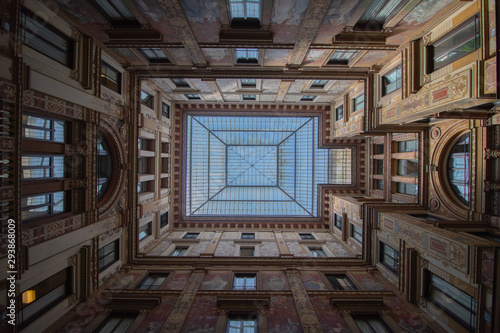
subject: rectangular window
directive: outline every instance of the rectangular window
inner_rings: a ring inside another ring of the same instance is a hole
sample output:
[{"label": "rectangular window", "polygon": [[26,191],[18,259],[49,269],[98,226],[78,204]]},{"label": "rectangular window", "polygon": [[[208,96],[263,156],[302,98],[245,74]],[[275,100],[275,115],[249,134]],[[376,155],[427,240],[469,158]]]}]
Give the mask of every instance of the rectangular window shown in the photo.
[{"label": "rectangular window", "polygon": [[477,50],[481,46],[480,33],[480,21],[479,16],[473,16],[453,30],[433,43],[428,47],[429,63],[428,73],[432,72],[454,62],[455,61]]},{"label": "rectangular window", "polygon": [[374,179],[374,188],[379,190],[383,190],[384,188],[384,181],[381,179]]},{"label": "rectangular window", "polygon": [[188,247],[176,247],[172,252],[170,255],[171,256],[184,256],[188,250]]},{"label": "rectangular window", "polygon": [[315,101],[313,100],[317,97],[314,95],[303,95],[300,100],[301,101]]},{"label": "rectangular window", "polygon": [[353,314],[352,317],[354,321],[358,327],[361,332],[374,333],[391,333],[393,332],[390,328],[381,317],[377,314]]},{"label": "rectangular window", "polygon": [[400,152],[406,152],[417,151],[418,149],[418,140],[408,140],[406,141],[398,141],[397,144],[397,151]]},{"label": "rectangular window", "polygon": [[338,230],[342,231],[343,224],[343,220],[342,215],[334,213],[334,225]]},{"label": "rectangular window", "polygon": [[386,244],[382,242],[380,242],[380,248],[379,261],[386,267],[395,274],[398,274],[399,270],[399,251],[398,251]]},{"label": "rectangular window", "polygon": [[234,275],[233,288],[233,290],[256,290],[256,274],[254,273],[238,273]]},{"label": "rectangular window", "polygon": [[254,100],[252,101],[256,100],[256,95],[242,95],[242,100]]},{"label": "rectangular window", "polygon": [[29,155],[22,155],[22,177],[24,180],[31,179],[61,178],[65,178],[65,157],[57,155],[58,156],[53,156],[41,155],[37,156]]},{"label": "rectangular window", "polygon": [[374,174],[384,174],[384,160],[382,159],[375,159],[373,160],[374,166]]},{"label": "rectangular window", "polygon": [[328,65],[348,65],[351,60],[360,52],[356,50],[336,50],[328,62]]},{"label": "rectangular window", "polygon": [[66,123],[65,121],[48,118],[39,116],[28,115],[24,114],[22,117],[23,123],[23,138],[40,140],[56,142],[61,143],[65,143],[66,133]]},{"label": "rectangular window", "polygon": [[151,181],[141,181],[143,182],[139,182],[137,186],[137,193],[144,193],[153,191],[153,182]]},{"label": "rectangular window", "polygon": [[126,23],[135,22],[136,18],[129,9],[123,2],[122,0],[90,0],[89,2],[109,21],[113,23]]},{"label": "rectangular window", "polygon": [[161,285],[165,282],[169,275],[168,273],[150,273],[137,285],[136,289],[147,290],[156,290],[160,289]]},{"label": "rectangular window", "polygon": [[241,239],[255,239],[255,233],[242,233],[241,235]]},{"label": "rectangular window", "polygon": [[171,78],[172,82],[176,85],[177,88],[190,88],[190,86],[188,82],[183,78]]},{"label": "rectangular window", "polygon": [[315,81],[311,84],[310,88],[319,89],[323,89],[327,83],[329,81],[327,80],[313,80]]},{"label": "rectangular window", "polygon": [[106,318],[102,324],[97,327],[92,333],[119,333],[126,332],[136,319],[137,314],[116,314],[112,313]]},{"label": "rectangular window", "polygon": [[171,63],[164,50],[160,48],[139,48],[138,50],[141,55],[144,56],[149,63]]},{"label": "rectangular window", "polygon": [[310,251],[313,257],[327,257],[326,253],[320,248],[309,248]]},{"label": "rectangular window", "polygon": [[356,111],[361,109],[364,108],[364,94],[361,95],[353,99],[353,110]]},{"label": "rectangular window", "polygon": [[183,237],[183,239],[197,239],[200,233],[197,233],[190,232],[186,233]]},{"label": "rectangular window", "polygon": [[137,160],[138,165],[137,169],[137,173],[140,174],[149,174],[150,172],[150,167],[149,169],[150,163],[150,158],[143,157],[139,157]]},{"label": "rectangular window", "polygon": [[[229,4],[231,19],[231,23],[233,28],[242,27],[254,27],[256,28],[260,27],[260,17],[261,15],[260,0],[229,0]],[[249,26],[248,23],[252,24]]]},{"label": "rectangular window", "polygon": [[71,294],[72,290],[71,282],[72,280],[71,268],[69,267],[61,271],[30,288],[22,292],[18,299],[18,309],[17,318],[19,327],[22,328],[26,326],[47,312]]},{"label": "rectangular window", "polygon": [[243,314],[235,315],[230,315],[228,316],[228,320],[225,332],[228,333],[258,333],[258,321],[256,315],[241,315]]},{"label": "rectangular window", "polygon": [[476,320],[477,302],[473,297],[446,281],[426,269],[426,286],[425,295],[428,300],[463,327],[469,331],[475,331],[476,325]]},{"label": "rectangular window", "polygon": [[240,256],[243,257],[253,257],[254,255],[254,251],[255,251],[254,247],[240,247]]},{"label": "rectangular window", "polygon": [[436,221],[440,221],[445,220],[442,218],[437,216],[426,214],[407,214],[413,217],[417,218],[421,220]]},{"label": "rectangular window", "polygon": [[102,85],[115,92],[120,94],[121,92],[121,73],[117,70],[105,62],[101,62],[101,85]]},{"label": "rectangular window", "polygon": [[74,41],[63,33],[26,8],[22,7],[21,10],[19,36],[20,41],[24,44],[32,48],[50,58],[60,63],[69,68],[73,68],[74,56]]},{"label": "rectangular window", "polygon": [[401,66],[399,66],[392,70],[382,77],[382,96],[384,96],[389,94],[401,88]]},{"label": "rectangular window", "polygon": [[168,119],[170,118],[170,106],[167,104],[163,102],[162,103],[162,116]]},{"label": "rectangular window", "polygon": [[100,248],[99,249],[99,272],[103,271],[114,263],[119,260],[119,241],[118,239]]},{"label": "rectangular window", "polygon": [[141,104],[151,109],[154,109],[154,96],[144,91],[141,91]]},{"label": "rectangular window", "polygon": [[257,49],[253,49],[237,48],[235,51],[236,63],[241,64],[258,64],[259,60],[259,50]]},{"label": "rectangular window", "polygon": [[362,243],[363,239],[363,234],[362,229],[357,226],[353,224],[351,224],[351,237],[352,237],[358,241],[358,242]]},{"label": "rectangular window", "polygon": [[309,233],[300,233],[299,235],[302,240],[313,240],[315,239],[313,235]]},{"label": "rectangular window", "polygon": [[377,155],[384,154],[384,145],[382,144],[375,144],[374,147],[374,154]]},{"label": "rectangular window", "polygon": [[145,238],[150,235],[151,235],[151,222],[144,225],[139,228],[139,241],[143,240]]},{"label": "rectangular window", "polygon": [[340,107],[336,108],[336,121],[342,120],[344,117],[344,107],[342,104]]},{"label": "rectangular window", "polygon": [[418,175],[418,160],[414,159],[415,160],[407,159],[398,159],[397,162],[397,174],[402,176],[413,177],[417,177]]},{"label": "rectangular window", "polygon": [[346,276],[346,274],[325,274],[325,275],[331,286],[334,290],[357,290],[357,288],[354,284],[349,277]]},{"label": "rectangular window", "polygon": [[160,228],[163,228],[168,225],[168,212],[163,213],[160,217]]},{"label": "rectangular window", "polygon": [[256,79],[241,79],[241,84],[242,88],[256,88]]},{"label": "rectangular window", "polygon": [[418,190],[418,186],[415,184],[411,184],[407,183],[397,182],[397,193],[409,195],[413,196],[417,196]]},{"label": "rectangular window", "polygon": [[41,218],[62,213],[66,211],[66,196],[64,191],[58,191],[60,192],[47,193],[32,195],[23,197],[21,202],[22,206],[22,220],[24,221],[33,219],[37,218]]},{"label": "rectangular window", "polygon": [[142,138],[139,138],[138,141],[138,149],[140,150],[153,151],[153,143],[152,145],[153,140],[146,139]]},{"label": "rectangular window", "polygon": [[189,100],[201,100],[201,97],[197,94],[185,94],[185,97]]}]

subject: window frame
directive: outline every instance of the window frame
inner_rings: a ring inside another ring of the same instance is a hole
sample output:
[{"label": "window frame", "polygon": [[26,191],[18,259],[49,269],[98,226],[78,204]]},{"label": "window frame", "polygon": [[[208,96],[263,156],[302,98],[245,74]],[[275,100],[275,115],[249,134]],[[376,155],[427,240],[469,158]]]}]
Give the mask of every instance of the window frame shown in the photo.
[{"label": "window frame", "polygon": [[169,212],[168,211],[160,215],[160,229],[162,229],[167,226],[168,226],[169,222],[168,216]]},{"label": "window frame", "polygon": [[[227,3],[229,16],[232,28],[260,28],[261,21],[262,17],[262,0],[229,0]],[[258,17],[250,16],[249,11],[250,11],[247,5],[249,3],[258,3]],[[235,16],[234,13],[236,9],[232,5],[238,3],[242,3],[243,7],[243,16]]]},{"label": "window frame", "polygon": [[[105,87],[119,94],[121,94],[122,82],[122,73],[118,70],[106,62],[105,61],[101,61],[101,77],[100,84]],[[114,74],[116,74],[116,80],[114,80],[108,75],[108,71]]]},{"label": "window frame", "polygon": [[[470,206],[471,188],[471,176],[472,172],[471,154],[472,150],[471,141],[471,134],[469,131],[458,136],[453,142],[445,159],[446,166],[445,179],[451,191],[458,202],[468,207]],[[463,166],[464,167],[453,166],[454,161],[461,161]],[[454,178],[458,174],[463,174],[464,178],[463,180]],[[459,192],[459,186],[464,186],[464,192]],[[454,157],[455,156],[463,155],[463,157],[459,159]],[[457,151],[461,146],[464,150]],[[466,140],[465,144],[461,143]],[[468,181],[464,180],[468,177]]]},{"label": "window frame", "polygon": [[[234,290],[258,290],[257,285],[257,273],[247,273],[237,272],[239,273],[234,273],[232,281],[232,285],[231,289]],[[243,279],[243,284],[241,284],[237,283],[237,279]],[[250,281],[254,281],[249,284],[247,282],[247,278]]]},{"label": "window frame", "polygon": [[[360,326],[358,325],[357,320],[365,322],[368,325],[371,332],[384,333],[392,333],[394,332],[390,326],[385,321],[379,313],[355,313],[351,315],[353,321],[356,326],[360,331],[360,332],[364,332]],[[384,332],[380,330],[380,326],[375,327],[368,322],[367,319],[370,320],[376,320],[382,327],[385,331],[386,332]]]},{"label": "window frame", "polygon": [[[112,312],[91,332],[94,333],[107,333],[114,332],[115,330],[124,320],[131,321],[127,326],[125,330],[125,333],[132,326],[137,318],[137,313],[133,312],[134,313],[120,313],[122,312],[116,313]],[[116,318],[120,318],[119,319],[118,323],[113,326],[111,332],[108,327],[105,331],[106,326],[111,320]]]},{"label": "window frame", "polygon": [[[258,65],[260,62],[260,50],[257,48],[235,48],[234,51],[235,60],[236,64],[251,65]],[[254,58],[254,52],[256,52],[256,56]]]},{"label": "window frame", "polygon": [[[353,98],[352,97],[353,113],[354,113],[363,109],[364,109],[365,103],[365,94],[363,93]],[[357,107],[360,106],[359,108]]]},{"label": "window frame", "polygon": [[138,240],[139,242],[152,235],[152,222],[149,222],[139,227],[138,232]]},{"label": "window frame", "polygon": [[334,213],[334,227],[341,231],[343,230],[343,216],[340,214]]},{"label": "window frame", "polygon": [[198,94],[184,94],[184,96],[185,96],[187,100],[202,100],[201,96]]},{"label": "window frame", "polygon": [[354,239],[360,243],[363,243],[363,229],[352,223],[351,222],[350,231],[350,236]]},{"label": "window frame", "polygon": [[314,102],[314,101],[317,97],[317,95],[302,95],[299,101],[302,102]]},{"label": "window frame", "polygon": [[[382,76],[381,80],[382,86],[382,97],[386,96],[396,91],[401,89],[402,85],[402,69],[401,65],[399,65],[392,69]],[[392,75],[395,74],[395,80],[391,82],[390,79],[390,75]]]},{"label": "window frame", "polygon": [[255,233],[241,233],[241,239],[255,239]]},{"label": "window frame", "polygon": [[258,331],[258,316],[255,314],[248,314],[249,317],[252,318],[251,320],[242,318],[241,317],[240,315],[229,313],[231,314],[228,314],[226,326],[224,332],[229,333],[233,333],[235,329],[239,329],[239,333],[249,333],[249,329],[248,331],[249,326],[245,326],[245,324],[240,324],[235,327],[231,327],[231,322],[250,322],[250,320],[253,324],[249,327],[253,328],[253,333],[257,333]]},{"label": "window frame", "polygon": [[120,0],[116,0],[123,6],[128,13],[124,13],[120,12],[120,8],[116,8],[116,4],[113,4],[106,0],[111,7],[119,14],[120,18],[114,18],[110,12],[104,7],[99,4],[97,0],[89,0],[89,3],[109,22],[114,26],[120,26],[133,27],[140,28],[140,24],[137,19],[133,14],[131,10]]},{"label": "window frame", "polygon": [[185,255],[189,250],[189,246],[175,246],[174,250],[168,255],[171,257],[178,257],[185,256]]},{"label": "window frame", "polygon": [[299,233],[299,238],[300,236],[301,240],[314,240],[316,239],[312,233]]},{"label": "window frame", "polygon": [[[333,290],[340,291],[347,291],[358,290],[358,288],[354,283],[350,277],[345,273],[324,273],[325,277],[327,280],[330,286]],[[341,281],[345,281],[345,283],[341,283]],[[333,278],[334,280],[330,279]]]},{"label": "window frame", "polygon": [[[418,151],[418,139],[410,139],[412,140],[397,141],[396,146],[397,144],[397,152],[409,152]],[[412,146],[415,145],[415,147]]]},{"label": "window frame", "polygon": [[[239,256],[242,257],[255,257],[255,246],[240,246],[239,249]],[[251,254],[242,254],[247,251],[251,251]]]},{"label": "window frame", "polygon": [[[359,50],[340,49],[336,49],[332,54],[328,60],[326,64],[327,65],[336,65],[349,66],[353,59],[355,59],[359,54]],[[336,59],[332,59],[337,55],[335,54],[340,54]],[[350,56],[345,56],[348,55]]]},{"label": "window frame", "polygon": [[[400,252],[384,242],[379,241],[379,263],[389,270],[392,273],[397,276],[399,275],[400,259]],[[392,253],[387,252],[391,251]]]},{"label": "window frame", "polygon": [[164,49],[160,48],[150,47],[152,48],[138,48],[137,50],[150,64],[172,64],[169,57]]},{"label": "window frame", "polygon": [[141,104],[153,110],[154,110],[155,98],[154,94],[150,94],[150,93],[144,90],[141,90],[140,101],[141,99]]},{"label": "window frame", "polygon": [[[119,239],[117,239],[113,241],[106,244],[99,248],[98,253],[98,268],[99,274],[101,273],[118,261],[120,260],[120,252],[119,254],[120,247],[120,243]],[[101,265],[101,261],[104,262],[104,258],[105,260],[107,258],[111,256],[112,256],[112,260],[102,266]],[[109,249],[112,248],[109,252],[105,253],[106,249]]]},{"label": "window frame", "polygon": [[[68,121],[51,117],[42,116],[37,114],[23,113],[22,118],[22,139],[31,140],[36,140],[42,142],[50,142],[58,144],[65,144],[69,143],[69,136],[68,132],[70,131]],[[26,136],[25,129],[40,130],[38,131],[50,132],[50,139],[40,138],[35,137],[31,136]],[[49,128],[35,125],[28,125],[29,117],[41,119],[45,121],[50,121]],[[56,128],[56,123],[63,127],[63,140],[61,141],[55,136]]]},{"label": "window frame", "polygon": [[198,238],[200,234],[199,232],[188,232],[181,238],[184,239],[198,239]]},{"label": "window frame", "polygon": [[[57,179],[61,179],[67,177],[68,170],[66,170],[67,159],[65,155],[58,155],[26,154],[22,154],[21,162],[21,166],[22,174],[21,172],[22,181],[38,180]],[[37,177],[25,177],[24,170],[49,170],[49,176]],[[39,165],[35,165],[35,163],[30,161],[26,166],[23,160],[26,158],[34,158],[49,159],[49,165],[43,165],[44,160],[41,160]],[[62,158],[62,176],[57,176],[53,175],[56,168],[54,159]]]},{"label": "window frame", "polygon": [[[418,186],[417,184],[413,184],[401,182],[396,182],[396,193],[410,196],[415,197],[419,196],[418,195]],[[415,191],[413,193],[413,189],[409,189],[413,187],[414,187]]]},{"label": "window frame", "polygon": [[323,251],[322,247],[310,247],[308,248],[312,256],[312,257],[317,258],[323,258],[328,257],[328,256],[324,250]]},{"label": "window frame", "polygon": [[336,121],[339,121],[344,119],[344,105],[341,105],[335,109],[335,115]]},{"label": "window frame", "polygon": [[[166,273],[148,272],[140,281],[135,287],[134,289],[145,290],[159,290],[165,284],[168,279],[170,275],[170,273]],[[158,280],[163,278],[163,282],[162,280],[161,283],[158,283]],[[149,281],[150,281],[152,282],[150,284]],[[146,284],[147,281],[148,283]]]},{"label": "window frame", "polygon": [[[22,196],[21,201],[21,210],[22,214],[21,221],[23,223],[41,220],[46,218],[63,214],[69,212],[70,206],[68,205],[71,201],[69,197],[69,191],[63,191],[59,191],[39,193]],[[59,203],[55,201],[54,195],[58,193],[64,194],[62,198],[64,207],[62,211],[55,212],[54,207]],[[43,203],[28,205],[29,198],[43,196],[49,197]],[[29,216],[29,213],[24,213],[24,212],[28,212],[33,209],[39,209],[44,207],[48,207],[47,212],[43,211],[39,211],[44,214],[41,214]],[[28,214],[28,217],[23,216],[26,214]]]}]

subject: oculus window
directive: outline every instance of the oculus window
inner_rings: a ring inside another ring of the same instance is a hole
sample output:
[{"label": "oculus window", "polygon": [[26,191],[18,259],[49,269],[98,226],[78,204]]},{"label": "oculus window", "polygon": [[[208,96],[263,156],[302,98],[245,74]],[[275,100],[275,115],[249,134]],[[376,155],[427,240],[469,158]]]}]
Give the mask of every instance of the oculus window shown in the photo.
[{"label": "oculus window", "polygon": [[186,119],[185,164],[185,202],[184,213],[186,217],[221,216],[275,216],[318,217],[318,184],[351,184],[351,149],[318,149],[318,117],[304,117],[194,116],[188,115]]}]

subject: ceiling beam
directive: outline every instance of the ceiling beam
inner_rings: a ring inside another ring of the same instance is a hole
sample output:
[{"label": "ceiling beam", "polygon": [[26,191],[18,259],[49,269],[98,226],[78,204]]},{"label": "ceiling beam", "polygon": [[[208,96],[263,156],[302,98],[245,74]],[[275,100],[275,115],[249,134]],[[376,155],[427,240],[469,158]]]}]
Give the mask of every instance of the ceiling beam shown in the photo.
[{"label": "ceiling beam", "polygon": [[165,16],[167,17],[170,24],[175,31],[182,44],[188,53],[195,66],[206,67],[207,63],[192,31],[188,21],[178,1],[176,0],[158,0],[158,2],[164,11]]},{"label": "ceiling beam", "polygon": [[218,103],[219,102],[224,102],[223,96],[222,95],[218,86],[215,78],[209,78],[207,79],[202,79],[203,83],[204,81],[205,83],[212,92],[212,93],[215,97]]},{"label": "ceiling beam", "polygon": [[351,30],[362,16],[372,1],[373,0],[362,0],[358,7],[354,13],[346,24],[346,26],[344,30]]},{"label": "ceiling beam", "polygon": [[422,1],[420,0],[411,0],[406,3],[406,4],[395,16],[386,22],[384,24],[383,28],[386,29],[391,29],[393,28],[405,17]]},{"label": "ceiling beam", "polygon": [[310,45],[311,45],[322,22],[325,14],[330,4],[331,0],[312,0],[310,1],[295,44],[292,52],[290,55],[287,67],[300,67],[309,50]]}]

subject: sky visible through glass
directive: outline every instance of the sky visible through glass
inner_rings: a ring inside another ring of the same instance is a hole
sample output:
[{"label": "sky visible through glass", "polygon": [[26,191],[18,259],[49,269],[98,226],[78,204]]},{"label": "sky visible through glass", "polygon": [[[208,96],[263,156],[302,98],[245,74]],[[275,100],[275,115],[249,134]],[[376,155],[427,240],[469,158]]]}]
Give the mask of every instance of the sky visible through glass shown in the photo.
[{"label": "sky visible through glass", "polygon": [[[193,116],[187,115],[185,216],[276,216],[317,217],[318,184],[334,182],[338,184],[340,179],[332,179],[332,174],[339,178],[339,173],[334,170],[329,162],[334,157],[339,158],[339,150],[318,149],[318,117],[273,117],[239,116]],[[344,178],[343,182],[350,182],[350,150],[348,156],[341,155],[349,160],[349,165],[340,163]],[[331,152],[336,151],[337,156]],[[347,168],[349,172],[346,177]]]}]

